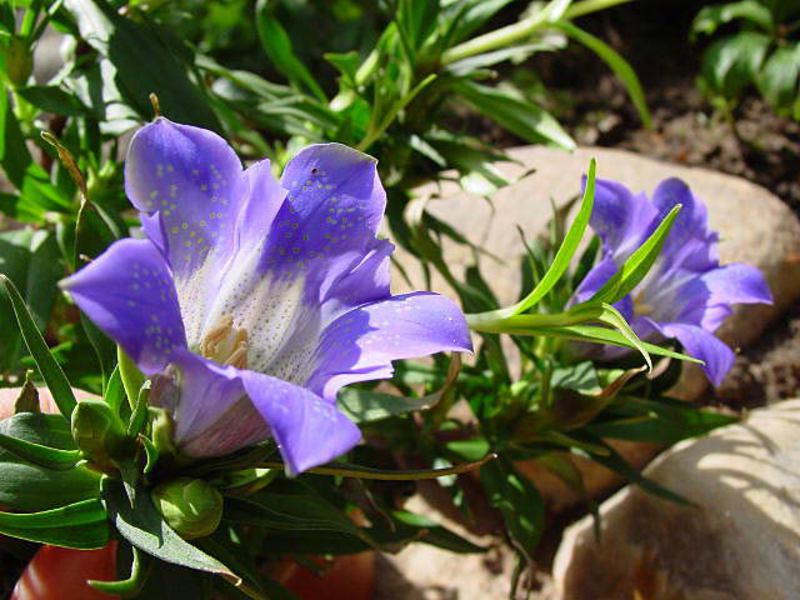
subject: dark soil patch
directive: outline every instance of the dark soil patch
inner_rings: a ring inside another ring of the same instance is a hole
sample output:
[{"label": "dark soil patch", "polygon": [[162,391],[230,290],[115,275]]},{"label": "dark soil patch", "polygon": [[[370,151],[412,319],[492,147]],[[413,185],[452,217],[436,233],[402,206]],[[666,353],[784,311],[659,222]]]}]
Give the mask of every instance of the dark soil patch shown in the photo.
[{"label": "dark soil patch", "polygon": [[620,7],[587,20],[587,26],[629,60],[642,80],[653,119],[650,130],[643,127],[622,85],[596,56],[573,44],[567,52],[539,56],[530,65],[561,101],[551,106],[580,144],[618,147],[666,161],[710,168],[754,181],[776,194],[800,214],[800,123],[775,115],[767,104],[755,96],[745,97],[729,117],[720,113],[699,93],[695,82],[703,46],[689,43],[689,26],[699,7],[697,3],[650,0]]}]

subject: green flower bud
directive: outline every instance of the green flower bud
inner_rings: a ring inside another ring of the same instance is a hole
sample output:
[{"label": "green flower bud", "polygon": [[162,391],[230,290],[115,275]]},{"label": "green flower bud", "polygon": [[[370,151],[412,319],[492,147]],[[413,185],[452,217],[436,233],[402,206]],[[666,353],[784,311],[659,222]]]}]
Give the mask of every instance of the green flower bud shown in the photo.
[{"label": "green flower bud", "polygon": [[113,459],[121,457],[132,442],[126,437],[126,431],[121,421],[113,412],[109,405],[100,400],[92,399],[86,399],[78,402],[72,414],[71,427],[73,437],[78,447],[86,458],[102,468],[113,467]]},{"label": "green flower bud", "polygon": [[223,498],[220,492],[203,480],[186,477],[182,477],[157,486],[152,490],[152,500],[165,520],[183,539],[190,539],[208,536],[216,530],[221,520],[223,507]]},{"label": "green flower bud", "polygon": [[160,455],[175,455],[177,452],[173,441],[174,431],[174,427],[171,416],[164,409],[151,407],[150,412],[152,419],[151,423],[153,444],[158,451]]},{"label": "green flower bud", "polygon": [[24,86],[27,82],[33,70],[33,56],[30,48],[27,42],[22,38],[16,36],[12,36],[8,46],[3,49],[3,57],[5,62],[7,75],[11,83],[15,86]]}]

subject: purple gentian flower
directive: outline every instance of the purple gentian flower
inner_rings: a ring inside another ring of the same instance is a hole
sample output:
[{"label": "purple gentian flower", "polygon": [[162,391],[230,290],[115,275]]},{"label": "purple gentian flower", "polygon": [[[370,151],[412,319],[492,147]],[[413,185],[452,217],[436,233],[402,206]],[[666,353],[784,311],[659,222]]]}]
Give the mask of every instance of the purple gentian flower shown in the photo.
[{"label": "purple gentian flower", "polygon": [[196,457],[223,455],[273,436],[291,473],[296,473],[331,460],[352,448],[361,439],[359,428],[336,409],[336,392],[346,384],[391,377],[393,360],[449,351],[472,350],[466,319],[454,303],[438,294],[421,292],[391,297],[389,269],[393,244],[375,237],[385,209],[385,196],[373,158],[337,143],[305,147],[286,167],[280,183],[274,179],[266,159],[244,170],[234,151],[215,133],[159,118],[133,136],[124,170],[127,196],[140,212],[147,239],[122,239],[63,284],[80,308],[156,382],[151,398],[173,414],[176,444],[184,454]]},{"label": "purple gentian flower", "polygon": [[[591,225],[602,241],[602,259],[587,275],[575,293],[575,302],[587,301],[616,271],[656,228],[660,221],[678,203],[682,208],[652,269],[639,285],[616,305],[640,338],[653,341],[675,338],[680,342],[686,353],[705,362],[704,371],[715,386],[720,384],[734,362],[733,351],[713,334],[731,313],[733,304],[772,303],[772,296],[760,270],[742,263],[720,266],[717,251],[718,234],[708,228],[706,207],[680,179],[671,178],[659,184],[650,201],[644,193],[633,195],[623,184],[598,179]],[[619,355],[618,349],[606,348],[603,353],[608,359]]]}]

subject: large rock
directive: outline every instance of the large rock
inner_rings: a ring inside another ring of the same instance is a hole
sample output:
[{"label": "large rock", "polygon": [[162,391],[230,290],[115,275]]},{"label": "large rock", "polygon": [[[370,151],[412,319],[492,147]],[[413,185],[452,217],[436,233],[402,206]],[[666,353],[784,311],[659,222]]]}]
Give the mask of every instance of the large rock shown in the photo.
[{"label": "large rock", "polygon": [[744,423],[720,429],[703,439],[684,442],[655,460],[644,472],[648,477],[693,502],[697,506],[684,506],[648,494],[635,487],[627,487],[600,506],[601,534],[598,542],[589,516],[567,530],[555,560],[554,577],[564,600],[643,598],[654,600],[680,598],[724,600],[795,599],[800,597],[800,460],[800,400],[791,400],[753,411]]}]

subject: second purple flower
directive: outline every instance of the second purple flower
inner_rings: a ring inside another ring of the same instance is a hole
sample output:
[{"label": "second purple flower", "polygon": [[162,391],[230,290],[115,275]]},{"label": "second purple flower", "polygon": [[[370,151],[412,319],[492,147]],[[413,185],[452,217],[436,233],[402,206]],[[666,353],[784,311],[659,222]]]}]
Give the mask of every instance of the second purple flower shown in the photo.
[{"label": "second purple flower", "polygon": [[[714,385],[719,385],[734,363],[734,352],[713,334],[731,313],[733,304],[772,303],[772,295],[760,271],[752,266],[741,264],[720,265],[717,253],[718,234],[708,228],[706,207],[682,180],[672,178],[659,183],[650,199],[644,194],[634,194],[620,183],[598,179],[591,225],[603,243],[601,261],[589,272],[576,291],[574,302],[585,302],[610,279],[624,262],[653,232],[666,214],[678,203],[683,207],[667,237],[658,259],[642,282],[616,305],[639,337],[648,341],[678,340],[686,353],[703,361],[705,373]],[[613,358],[626,350],[605,347],[604,356]]]}]

